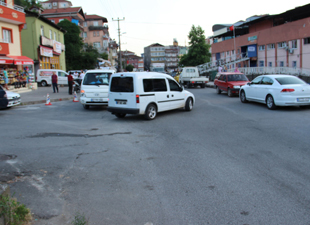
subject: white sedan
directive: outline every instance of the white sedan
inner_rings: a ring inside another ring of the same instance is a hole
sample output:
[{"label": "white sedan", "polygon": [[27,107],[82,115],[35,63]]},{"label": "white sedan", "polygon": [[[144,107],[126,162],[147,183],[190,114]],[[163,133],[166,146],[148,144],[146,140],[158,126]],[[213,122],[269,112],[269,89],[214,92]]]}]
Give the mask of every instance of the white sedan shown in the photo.
[{"label": "white sedan", "polygon": [[268,109],[274,109],[278,106],[305,106],[310,105],[310,85],[305,82],[299,78],[295,76],[289,75],[262,75],[257,77],[248,84],[243,86],[240,90],[240,99],[242,103],[249,101],[253,101],[263,103],[267,105]]},{"label": "white sedan", "polygon": [[8,103],[7,107],[10,107],[15,106],[21,104],[21,101],[20,94],[9,91],[6,91],[7,95]]}]

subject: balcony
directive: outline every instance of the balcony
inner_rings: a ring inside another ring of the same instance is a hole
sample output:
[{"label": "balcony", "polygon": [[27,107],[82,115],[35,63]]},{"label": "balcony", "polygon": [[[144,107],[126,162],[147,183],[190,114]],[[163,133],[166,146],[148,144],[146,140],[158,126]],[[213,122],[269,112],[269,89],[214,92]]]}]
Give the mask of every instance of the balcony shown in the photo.
[{"label": "balcony", "polygon": [[10,53],[9,50],[9,43],[6,42],[1,39],[0,40],[0,55],[8,55]]},{"label": "balcony", "polygon": [[4,3],[5,2],[0,1],[0,12],[1,18],[0,16],[0,21],[4,21],[15,24],[22,24],[26,23],[24,10],[21,6]]},{"label": "balcony", "polygon": [[109,28],[106,26],[90,26],[88,27],[89,31],[100,30],[106,30]]}]

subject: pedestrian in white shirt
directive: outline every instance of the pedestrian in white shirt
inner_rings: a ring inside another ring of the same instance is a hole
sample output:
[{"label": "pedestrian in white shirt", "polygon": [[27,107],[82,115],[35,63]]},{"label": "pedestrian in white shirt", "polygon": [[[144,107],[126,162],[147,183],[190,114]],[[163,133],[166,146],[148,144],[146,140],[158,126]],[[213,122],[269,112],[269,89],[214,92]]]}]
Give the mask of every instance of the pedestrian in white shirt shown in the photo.
[{"label": "pedestrian in white shirt", "polygon": [[81,83],[85,75],[83,70],[81,70],[81,72],[79,76],[80,81]]}]

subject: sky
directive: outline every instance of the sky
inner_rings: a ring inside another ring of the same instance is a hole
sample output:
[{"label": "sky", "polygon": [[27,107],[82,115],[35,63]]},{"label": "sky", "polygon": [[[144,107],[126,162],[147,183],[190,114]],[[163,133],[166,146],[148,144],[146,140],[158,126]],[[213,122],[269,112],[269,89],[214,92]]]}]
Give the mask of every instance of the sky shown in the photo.
[{"label": "sky", "polygon": [[309,4],[309,0],[297,0],[284,2],[276,0],[264,0],[256,1],[234,0],[209,1],[201,0],[126,0],[71,0],[73,7],[81,6],[86,14],[94,14],[105,17],[108,21],[110,37],[119,43],[118,30],[118,22],[113,20],[125,18],[119,22],[121,34],[121,51],[129,50],[139,56],[144,52],[144,48],[154,43],[158,43],[165,46],[173,44],[173,40],[177,39],[179,46],[188,46],[188,35],[191,29],[192,25],[201,27],[204,31],[206,37],[213,35],[212,28],[213,24],[232,24],[250,17],[254,15],[277,14],[293,9],[296,7]]}]

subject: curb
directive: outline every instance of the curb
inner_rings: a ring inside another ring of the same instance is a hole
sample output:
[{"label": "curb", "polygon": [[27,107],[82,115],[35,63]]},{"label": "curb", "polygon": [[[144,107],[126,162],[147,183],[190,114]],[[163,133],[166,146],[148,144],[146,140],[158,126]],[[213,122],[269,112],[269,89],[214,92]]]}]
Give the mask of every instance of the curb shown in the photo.
[{"label": "curb", "polygon": [[[46,100],[37,100],[39,101],[33,101],[23,102],[19,105],[28,105],[46,103]],[[73,97],[68,97],[70,98],[64,98],[54,99],[50,99],[50,102],[54,102],[63,101],[73,100]]]}]

